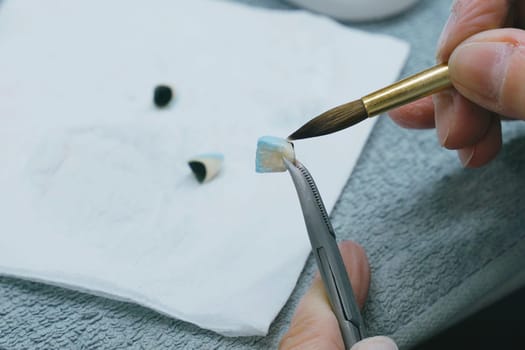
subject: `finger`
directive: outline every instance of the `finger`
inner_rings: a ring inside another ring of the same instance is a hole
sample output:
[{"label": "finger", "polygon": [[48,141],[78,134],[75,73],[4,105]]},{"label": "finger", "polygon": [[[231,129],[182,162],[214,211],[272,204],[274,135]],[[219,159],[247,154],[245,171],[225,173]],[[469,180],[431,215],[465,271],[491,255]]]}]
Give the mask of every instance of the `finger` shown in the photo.
[{"label": "finger", "polygon": [[[333,313],[320,276],[317,274],[310,288],[299,303],[289,329],[281,341],[279,350],[301,349],[336,350],[345,348],[339,329],[337,319]],[[357,243],[346,241],[339,244],[340,251],[347,271],[349,275],[356,300],[361,308],[364,304],[368,291],[370,279],[370,271],[365,252]]]},{"label": "finger", "polygon": [[390,111],[389,110],[389,115],[394,122],[403,127],[417,129],[422,129],[433,128],[435,124],[434,119],[434,106],[432,101],[432,97],[429,96],[406,105],[402,106]]},{"label": "finger", "polygon": [[492,113],[466,99],[453,89],[449,89],[445,91],[434,95],[436,127],[439,140],[442,146],[451,149],[459,149],[476,144],[486,134],[492,119]]},{"label": "finger", "polygon": [[485,136],[475,145],[458,150],[458,155],[462,163],[465,167],[474,168],[479,167],[486,164],[496,157],[502,146],[501,122],[498,117],[495,116],[491,118],[491,123]]},{"label": "finger", "polygon": [[439,62],[446,62],[453,50],[457,46],[466,39],[475,34],[483,31],[500,27],[504,25],[508,14],[511,1],[507,0],[455,0],[451,13],[447,22],[442,32],[438,43],[437,58]]},{"label": "finger", "polygon": [[455,49],[449,60],[449,70],[452,83],[459,92],[470,100],[490,110],[502,115],[519,119],[525,119],[525,104],[523,100],[525,96],[525,30],[507,28],[488,31],[478,34],[467,40]]},{"label": "finger", "polygon": [[350,350],[397,350],[398,348],[393,340],[387,337],[383,336],[378,336],[374,337],[367,338],[355,344]]}]

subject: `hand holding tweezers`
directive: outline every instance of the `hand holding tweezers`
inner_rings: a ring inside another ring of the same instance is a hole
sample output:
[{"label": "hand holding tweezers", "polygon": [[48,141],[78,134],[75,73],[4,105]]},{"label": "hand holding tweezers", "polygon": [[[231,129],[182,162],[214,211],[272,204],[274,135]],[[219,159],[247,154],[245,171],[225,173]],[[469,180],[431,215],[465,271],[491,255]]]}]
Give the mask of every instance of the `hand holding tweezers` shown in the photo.
[{"label": "hand holding tweezers", "polygon": [[338,248],[334,231],[316,185],[307,169],[297,160],[293,163],[285,159],[285,163],[296,187],[313,252],[327,293],[334,313],[338,321],[345,346],[348,350],[357,342],[365,337],[365,332],[363,323],[343,261]]}]

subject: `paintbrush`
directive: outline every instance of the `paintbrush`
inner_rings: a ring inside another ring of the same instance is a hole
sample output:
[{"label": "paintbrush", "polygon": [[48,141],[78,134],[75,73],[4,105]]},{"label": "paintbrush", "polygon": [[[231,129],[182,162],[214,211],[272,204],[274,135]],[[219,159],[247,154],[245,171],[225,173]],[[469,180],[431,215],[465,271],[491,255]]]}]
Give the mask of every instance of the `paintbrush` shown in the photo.
[{"label": "paintbrush", "polygon": [[366,119],[380,114],[392,109],[437,92],[451,86],[447,64],[440,64],[431,68],[406,78],[386,87],[369,94],[357,100],[340,105],[327,111],[312,119],[290,135],[287,139],[294,140],[308,138],[329,134],[346,128],[356,124]]}]

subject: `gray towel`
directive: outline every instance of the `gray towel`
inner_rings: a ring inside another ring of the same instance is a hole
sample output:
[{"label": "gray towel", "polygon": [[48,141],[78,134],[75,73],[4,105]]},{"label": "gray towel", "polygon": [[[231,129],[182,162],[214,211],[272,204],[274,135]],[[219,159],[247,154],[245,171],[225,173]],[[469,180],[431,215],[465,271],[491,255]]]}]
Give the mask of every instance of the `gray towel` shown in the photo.
[{"label": "gray towel", "polygon": [[[381,116],[354,172],[331,215],[339,239],[355,239],[367,249],[372,269],[372,280],[369,298],[364,314],[369,333],[391,335],[402,349],[407,349],[456,321],[524,284],[525,274],[521,271],[525,263],[525,189],[522,182],[525,177],[525,124],[521,122],[504,124],[504,149],[495,161],[482,169],[466,170],[461,167],[454,153],[440,148],[433,130],[422,131],[404,130],[393,124],[388,118]],[[139,306],[92,296],[45,285],[8,278],[0,278],[0,349],[274,349],[287,327],[296,305],[311,281],[316,266],[310,257],[290,299],[271,327],[270,334],[265,337],[225,338],[187,323],[171,319]],[[412,51],[403,76],[433,65],[435,43],[448,14],[451,1],[424,0],[404,15],[373,23],[351,25],[366,30],[397,36],[411,42]],[[260,1],[244,0],[253,5],[285,9],[290,7],[275,0]]]}]

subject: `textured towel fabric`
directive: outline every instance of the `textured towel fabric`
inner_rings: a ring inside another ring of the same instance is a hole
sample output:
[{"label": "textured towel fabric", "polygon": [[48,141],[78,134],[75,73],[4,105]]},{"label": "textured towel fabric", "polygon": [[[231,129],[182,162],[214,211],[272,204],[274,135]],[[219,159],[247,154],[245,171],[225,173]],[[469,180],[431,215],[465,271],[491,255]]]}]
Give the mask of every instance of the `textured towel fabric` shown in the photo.
[{"label": "textured towel fabric", "polygon": [[[398,76],[409,50],[407,43],[396,38],[351,30],[329,19],[303,11],[269,11],[232,3],[203,0],[117,0],[49,1],[21,0],[6,2],[1,13],[0,97],[0,115],[6,128],[0,129],[0,141],[6,146],[0,154],[0,184],[0,274],[36,280],[132,302],[228,336],[266,335],[271,323],[292,292],[310,249],[296,193],[287,173],[262,175],[255,172],[255,148],[260,134],[285,136],[313,116],[332,106],[389,83]],[[328,209],[332,209],[376,120],[371,118],[355,127],[325,139],[296,143],[295,153],[313,172]],[[187,160],[211,152],[224,154],[224,167],[214,180],[201,185],[191,174]],[[161,82],[173,84],[177,95],[170,108],[159,110],[152,101],[154,87]],[[345,163],[334,168],[344,153]],[[368,78],[365,67],[377,73]]]},{"label": "textured towel fabric", "polygon": [[[463,170],[454,153],[439,147],[434,131],[412,131],[399,128],[386,118],[380,117],[354,171],[339,200],[332,215],[337,234],[342,239],[352,238],[364,245],[369,255],[372,268],[372,285],[364,316],[370,334],[393,335],[401,349],[406,349],[486,303],[523,284],[524,276],[520,273],[525,263],[525,209],[523,179],[525,175],[525,126],[521,123],[505,123],[504,128],[504,147],[497,159],[486,167],[476,170]],[[134,305],[9,278],[0,278],[0,349],[121,349],[275,349],[281,336],[285,332],[296,305],[308,286],[315,270],[314,259],[309,259],[293,294],[265,337],[226,338]],[[412,50],[403,76],[434,64],[435,43],[448,14],[451,1],[423,0],[411,11],[399,17],[369,24],[351,25],[362,29],[395,35],[410,42]],[[276,1],[252,1],[245,2],[269,7],[286,8],[286,4]]]}]

